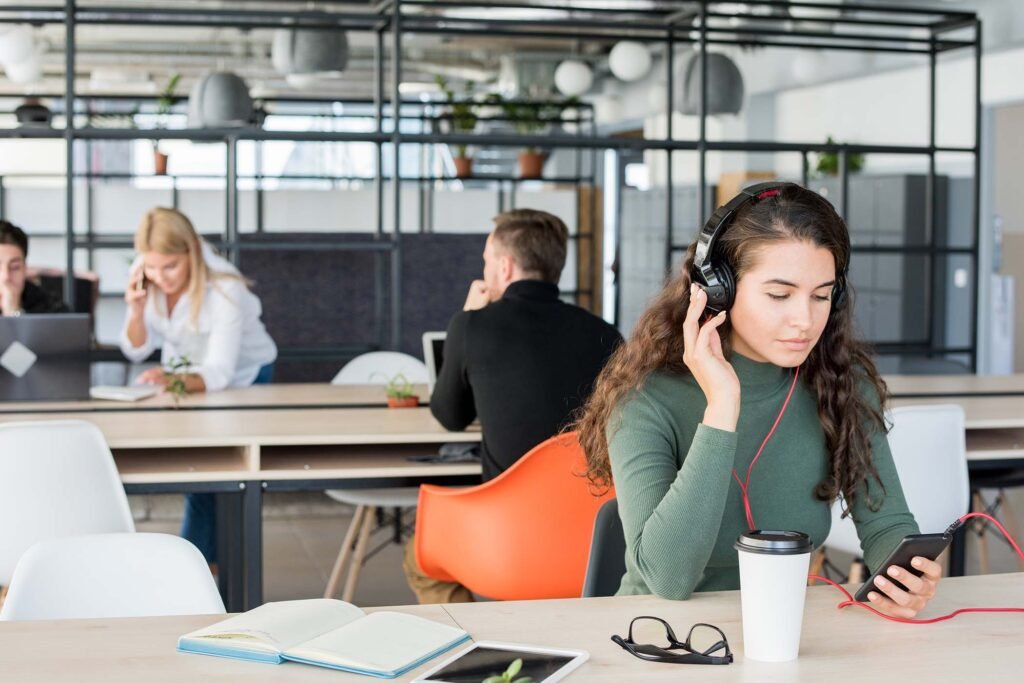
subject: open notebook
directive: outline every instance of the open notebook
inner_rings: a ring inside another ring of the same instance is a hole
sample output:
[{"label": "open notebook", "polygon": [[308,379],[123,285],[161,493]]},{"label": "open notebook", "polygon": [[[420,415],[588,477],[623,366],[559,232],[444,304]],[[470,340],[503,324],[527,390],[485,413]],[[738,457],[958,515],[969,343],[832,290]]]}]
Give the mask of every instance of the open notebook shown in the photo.
[{"label": "open notebook", "polygon": [[412,615],[385,611],[368,614],[346,602],[326,598],[270,603],[180,637],[177,646],[179,651],[281,664],[288,660],[383,678],[397,677],[470,638],[466,631]]}]

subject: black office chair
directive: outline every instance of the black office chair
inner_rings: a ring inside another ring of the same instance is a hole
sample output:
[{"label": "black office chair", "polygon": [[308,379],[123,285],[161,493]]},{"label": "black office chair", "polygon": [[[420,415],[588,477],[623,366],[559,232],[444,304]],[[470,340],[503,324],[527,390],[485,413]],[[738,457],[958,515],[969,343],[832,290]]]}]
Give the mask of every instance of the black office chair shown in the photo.
[{"label": "black office chair", "polygon": [[621,581],[626,571],[625,560],[626,545],[621,520],[618,513],[617,500],[613,498],[603,504],[595,519],[590,552],[584,583],[582,597],[601,597],[614,595],[620,587]]}]

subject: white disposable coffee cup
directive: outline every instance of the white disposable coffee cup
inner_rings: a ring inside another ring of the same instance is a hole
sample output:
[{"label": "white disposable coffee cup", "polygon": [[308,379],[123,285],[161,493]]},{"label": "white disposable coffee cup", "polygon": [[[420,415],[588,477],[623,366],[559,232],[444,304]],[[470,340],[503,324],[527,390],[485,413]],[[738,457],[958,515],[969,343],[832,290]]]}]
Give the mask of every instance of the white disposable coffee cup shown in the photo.
[{"label": "white disposable coffee cup", "polygon": [[735,543],[739,558],[744,645],[743,651],[746,658],[768,662],[781,662],[794,660],[798,657],[810,556],[814,546],[808,536],[800,532],[760,530],[753,530],[741,535]]}]

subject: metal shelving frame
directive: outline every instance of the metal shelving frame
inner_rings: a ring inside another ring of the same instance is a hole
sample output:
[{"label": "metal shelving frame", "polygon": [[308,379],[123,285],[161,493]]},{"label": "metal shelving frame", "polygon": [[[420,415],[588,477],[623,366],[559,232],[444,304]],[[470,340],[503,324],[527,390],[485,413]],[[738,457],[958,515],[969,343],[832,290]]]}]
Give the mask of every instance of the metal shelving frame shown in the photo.
[{"label": "metal shelving frame", "polygon": [[[876,346],[879,352],[939,356],[952,353],[966,353],[973,369],[977,362],[978,272],[980,202],[981,24],[975,12],[864,4],[843,7],[833,3],[748,0],[728,3],[768,13],[742,15],[742,25],[733,25],[736,14],[722,11],[726,2],[662,0],[647,5],[575,2],[570,11],[542,1],[379,0],[354,13],[351,3],[320,2],[317,11],[217,7],[162,8],[100,5],[66,0],[49,7],[9,6],[0,9],[0,22],[63,23],[66,35],[64,103],[68,111],[76,112],[75,67],[75,28],[81,25],[153,25],[251,28],[297,27],[375,32],[375,130],[367,133],[294,133],[253,129],[123,130],[78,128],[72,115],[63,130],[0,129],[0,137],[64,138],[67,149],[67,272],[73,272],[74,142],[92,139],[187,139],[225,142],[227,150],[227,187],[236,187],[235,145],[241,140],[358,141],[375,143],[377,160],[376,193],[377,239],[388,244],[378,253],[390,255],[391,347],[400,339],[401,233],[396,229],[386,236],[383,223],[384,190],[381,165],[383,145],[392,145],[397,161],[402,144],[467,144],[491,146],[539,146],[577,149],[577,158],[589,150],[593,175],[599,150],[635,149],[664,151],[668,157],[667,186],[673,187],[671,155],[678,150],[698,153],[698,226],[706,215],[707,157],[708,152],[763,152],[800,154],[805,163],[809,152],[838,152],[842,193],[836,202],[842,215],[848,215],[849,154],[858,152],[928,157],[926,228],[930,243],[921,247],[856,247],[857,252],[925,253],[929,259],[928,339]],[[399,87],[402,77],[401,39],[414,33],[601,42],[610,45],[625,38],[661,47],[665,56],[668,124],[664,139],[643,139],[602,136],[593,131],[560,138],[506,134],[403,133],[388,111],[404,116]],[[899,145],[792,143],[759,140],[725,141],[707,140],[707,59],[701,59],[700,133],[696,139],[676,139],[671,123],[674,94],[673,56],[678,45],[694,45],[702,56],[715,44],[921,55],[929,63],[928,145]],[[971,146],[945,147],[936,144],[936,75],[939,56],[959,49],[973,52],[975,137]],[[936,244],[936,154],[965,153],[973,156],[973,241],[967,248]],[[955,254],[969,255],[974,275],[970,344],[952,349],[937,343],[933,330],[935,273],[938,260]],[[235,256],[239,248],[237,195],[228,205],[224,246]],[[672,240],[673,194],[666,192],[665,267],[669,267],[675,254],[687,247]],[[779,29],[777,12],[803,8],[817,12],[809,26],[795,18],[791,27]],[[542,10],[536,19],[488,17],[484,11],[496,8]],[[399,225],[402,207],[400,182],[391,185],[394,226]],[[383,268],[377,268],[377,321],[383,321]],[[591,248],[592,273],[597,273],[596,248]],[[65,281],[65,296],[74,297],[70,280]],[[385,68],[390,76],[390,93],[385,93]],[[385,46],[389,41],[392,60],[386,61]]]}]

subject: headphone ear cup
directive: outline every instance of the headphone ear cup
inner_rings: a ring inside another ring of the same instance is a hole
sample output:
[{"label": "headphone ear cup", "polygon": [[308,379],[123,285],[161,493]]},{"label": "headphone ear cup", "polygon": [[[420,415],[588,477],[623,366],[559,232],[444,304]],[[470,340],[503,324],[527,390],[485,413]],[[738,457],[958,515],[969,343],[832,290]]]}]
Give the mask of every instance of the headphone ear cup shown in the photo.
[{"label": "headphone ear cup", "polygon": [[735,279],[731,269],[727,264],[717,263],[713,267],[717,281],[715,285],[707,288],[708,300],[708,308],[718,311],[730,310],[735,300]]},{"label": "headphone ear cup", "polygon": [[832,298],[832,312],[835,313],[842,311],[846,307],[847,301],[847,291],[845,277],[839,277],[833,287]]}]

